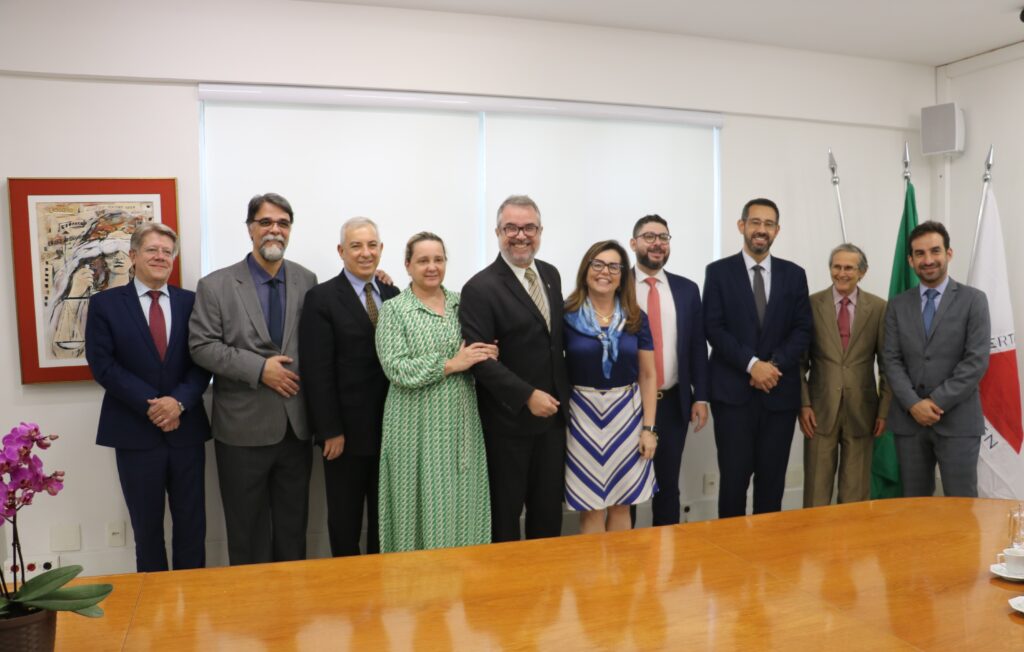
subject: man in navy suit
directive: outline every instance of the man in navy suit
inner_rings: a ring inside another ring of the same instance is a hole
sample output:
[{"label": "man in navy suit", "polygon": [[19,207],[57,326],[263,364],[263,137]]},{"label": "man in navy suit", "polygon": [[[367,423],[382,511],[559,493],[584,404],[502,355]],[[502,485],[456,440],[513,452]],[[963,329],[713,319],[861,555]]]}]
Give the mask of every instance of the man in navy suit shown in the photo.
[{"label": "man in navy suit", "polygon": [[634,226],[630,246],[636,255],[636,295],[641,308],[647,313],[654,341],[659,385],[656,424],[659,443],[654,460],[654,469],[659,489],[652,501],[653,526],[680,523],[680,503],[679,480],[681,461],[689,423],[693,423],[695,432],[703,428],[708,418],[708,360],[700,295],[697,285],[691,280],[664,270],[670,254],[670,235],[667,223],[660,215],[648,215],[639,219]]},{"label": "man in navy suit", "polygon": [[343,223],[337,248],[344,269],[335,277],[307,291],[301,315],[299,329],[300,372],[307,384],[306,405],[312,438],[322,449],[329,536],[332,557],[360,555],[359,544],[365,506],[367,520],[366,553],[379,553],[378,508],[379,461],[384,410],[389,384],[378,359],[375,343],[376,323],[382,303],[398,295],[398,289],[377,279],[376,274],[383,248],[377,225],[370,218],[354,217]]},{"label": "man in navy suit", "polygon": [[115,448],[117,469],[135,535],[137,571],[142,572],[168,570],[164,536],[165,495],[171,511],[173,526],[172,545],[174,569],[200,568],[205,565],[205,513],[204,490],[205,442],[211,434],[202,398],[211,374],[193,363],[188,346],[188,327],[195,294],[166,284],[179,249],[176,232],[161,223],[147,223],[135,229],[129,246],[135,281],[100,293],[90,299],[86,331],[86,356],[94,378],[105,390],[98,427],[97,444]]},{"label": "man in navy suit", "polygon": [[778,206],[769,199],[758,198],[748,201],[736,226],[744,239],[742,252],[707,265],[703,297],[705,333],[712,347],[710,362],[711,400],[720,473],[719,518],[746,514],[746,491],[753,475],[754,485],[753,513],[780,511],[790,450],[801,402],[800,361],[811,340],[812,321],[805,270],[795,264],[768,254],[780,227]]}]

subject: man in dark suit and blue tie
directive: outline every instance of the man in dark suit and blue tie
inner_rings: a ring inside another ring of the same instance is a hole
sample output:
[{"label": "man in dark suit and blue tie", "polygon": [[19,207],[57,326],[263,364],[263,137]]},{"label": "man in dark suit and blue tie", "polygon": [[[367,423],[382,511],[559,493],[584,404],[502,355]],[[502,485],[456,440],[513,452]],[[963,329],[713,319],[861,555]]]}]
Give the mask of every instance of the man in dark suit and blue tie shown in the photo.
[{"label": "man in dark suit and blue tie", "polygon": [[306,401],[311,434],[322,450],[330,545],[333,556],[358,555],[365,504],[367,519],[366,552],[379,553],[378,510],[379,461],[384,407],[389,385],[376,353],[375,330],[381,303],[398,295],[398,289],[375,278],[383,247],[377,225],[366,217],[348,219],[341,228],[341,241],[337,248],[344,267],[339,275],[316,286],[307,293],[299,326],[300,372],[307,382]]},{"label": "man in dark suit and blue tie", "polygon": [[780,511],[785,484],[785,476],[798,413],[801,406],[800,360],[810,344],[812,324],[805,270],[795,264],[770,255],[770,248],[780,229],[778,206],[769,199],[757,198],[746,203],[737,226],[744,239],[742,252],[707,265],[703,297],[706,336],[712,347],[710,363],[711,398],[720,475],[719,518],[746,514],[746,491],[753,475],[753,513]]},{"label": "man in dark suit and blue tie", "polygon": [[693,422],[695,433],[703,428],[708,418],[709,382],[707,347],[705,338],[701,300],[697,285],[687,278],[667,272],[664,268],[669,259],[671,237],[666,220],[658,215],[647,215],[636,221],[630,245],[636,256],[636,295],[641,308],[647,313],[654,341],[658,381],[658,399],[656,421],[659,443],[654,460],[654,468],[659,489],[652,501],[653,526],[680,523],[680,467],[689,424]]},{"label": "man in dark suit and blue tie", "polygon": [[86,356],[94,378],[105,390],[98,427],[97,444],[114,448],[119,477],[135,536],[137,571],[142,572],[168,570],[164,533],[165,498],[169,504],[173,521],[172,560],[174,569],[200,568],[205,565],[205,512],[204,491],[205,443],[211,433],[202,398],[211,375],[193,362],[188,350],[188,329],[195,293],[167,285],[179,247],[176,232],[163,224],[152,222],[137,227],[130,241],[130,256],[135,273],[133,282],[99,293],[90,299],[86,331]]}]

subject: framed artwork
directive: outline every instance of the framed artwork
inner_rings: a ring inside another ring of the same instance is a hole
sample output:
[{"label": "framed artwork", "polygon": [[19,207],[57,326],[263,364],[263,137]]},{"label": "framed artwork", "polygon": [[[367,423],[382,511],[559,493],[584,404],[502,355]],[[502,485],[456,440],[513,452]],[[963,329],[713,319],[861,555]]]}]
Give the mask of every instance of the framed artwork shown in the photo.
[{"label": "framed artwork", "polygon": [[[22,384],[83,380],[91,379],[83,348],[89,297],[103,290],[131,282],[130,239],[137,226],[148,221],[162,222],[177,231],[176,179],[75,179],[8,178]],[[169,283],[180,286],[180,268],[176,260]]]}]

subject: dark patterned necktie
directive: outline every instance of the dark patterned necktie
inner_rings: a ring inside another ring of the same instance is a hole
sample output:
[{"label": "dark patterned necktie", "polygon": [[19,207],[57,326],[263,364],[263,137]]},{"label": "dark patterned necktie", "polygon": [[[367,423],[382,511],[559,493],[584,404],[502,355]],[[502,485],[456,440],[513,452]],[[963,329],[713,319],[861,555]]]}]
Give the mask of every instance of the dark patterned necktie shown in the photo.
[{"label": "dark patterned necktie", "polygon": [[159,302],[162,293],[158,290],[152,290],[147,293],[151,299],[149,311],[149,328],[161,361],[165,358],[167,346],[167,340],[165,316]]},{"label": "dark patterned necktie", "polygon": [[372,283],[366,283],[364,286],[364,290],[366,302],[366,309],[370,320],[375,328],[377,324],[379,315],[378,308],[375,301],[373,291],[373,287]]},{"label": "dark patterned necktie", "polygon": [[766,310],[767,300],[765,284],[763,274],[764,269],[760,264],[753,267],[754,272],[753,289],[755,306],[758,318],[759,326],[763,325]]},{"label": "dark patterned necktie", "polygon": [[283,339],[283,317],[280,302],[280,294],[278,286],[281,279],[273,278],[268,281],[269,289],[268,329],[272,342],[280,349]]}]

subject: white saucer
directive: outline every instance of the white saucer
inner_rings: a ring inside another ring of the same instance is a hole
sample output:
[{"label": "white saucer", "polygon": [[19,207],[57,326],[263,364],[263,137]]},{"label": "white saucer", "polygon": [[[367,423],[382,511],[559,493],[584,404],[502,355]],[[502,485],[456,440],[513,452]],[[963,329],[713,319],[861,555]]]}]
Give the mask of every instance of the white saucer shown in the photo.
[{"label": "white saucer", "polygon": [[1005,564],[1000,563],[990,565],[990,571],[994,574],[1004,579],[1012,581],[1024,581],[1024,575],[1018,575],[1009,573],[1005,567]]},{"label": "white saucer", "polygon": [[1010,606],[1015,610],[1019,612],[1024,613],[1024,596],[1018,596],[1013,598],[1008,601]]}]

